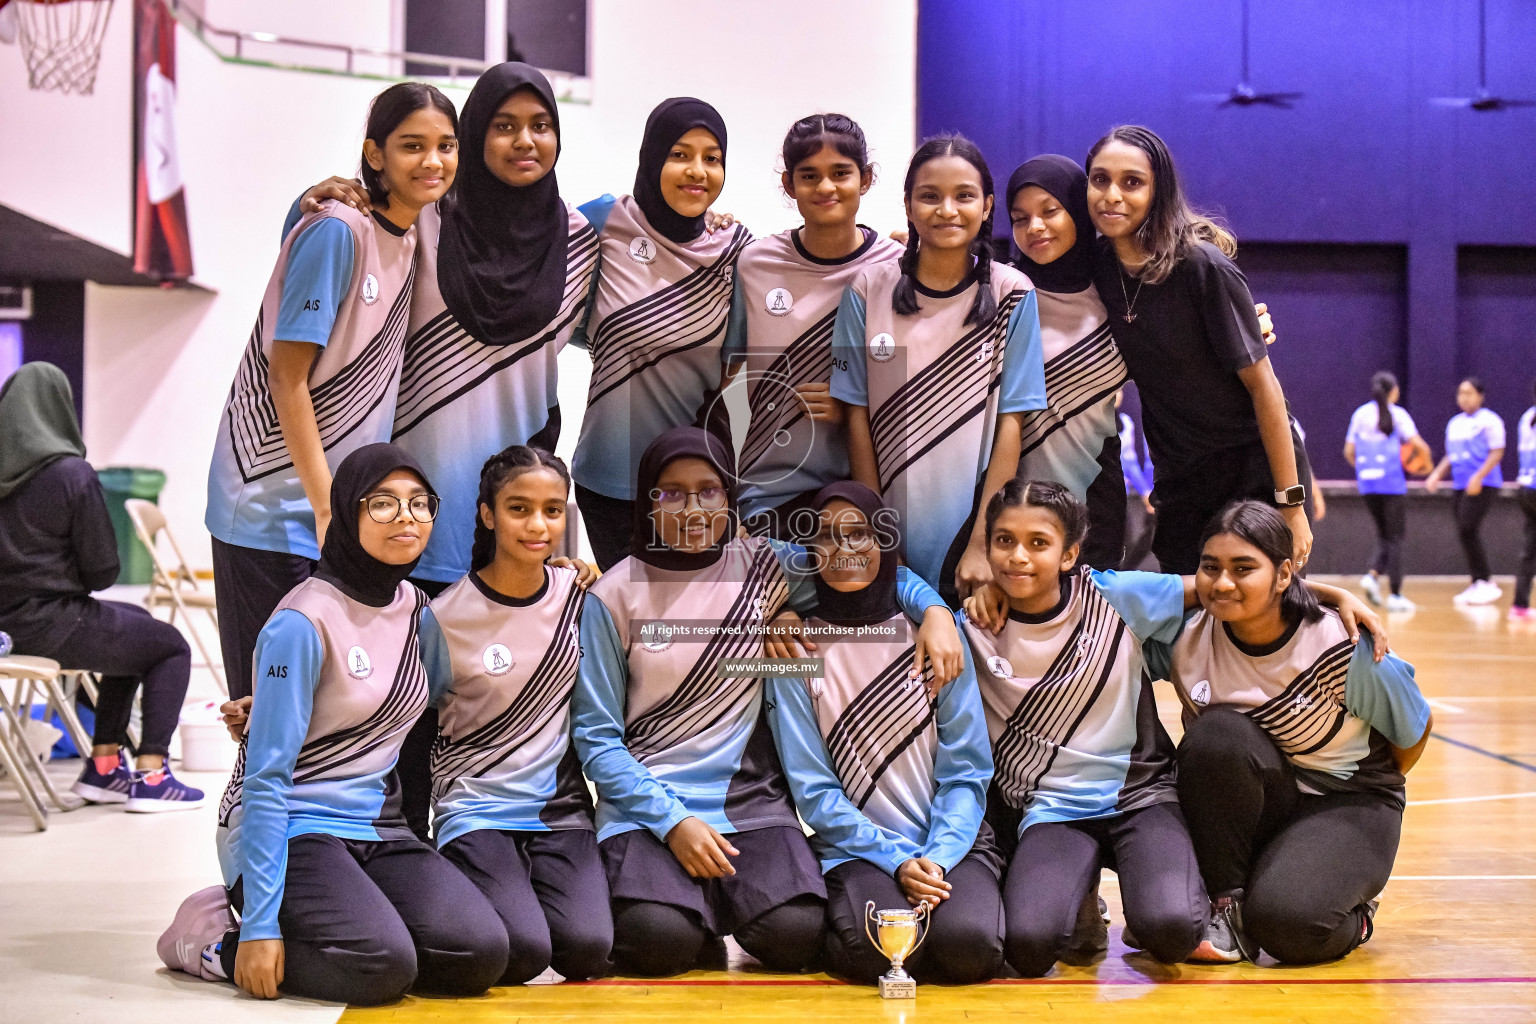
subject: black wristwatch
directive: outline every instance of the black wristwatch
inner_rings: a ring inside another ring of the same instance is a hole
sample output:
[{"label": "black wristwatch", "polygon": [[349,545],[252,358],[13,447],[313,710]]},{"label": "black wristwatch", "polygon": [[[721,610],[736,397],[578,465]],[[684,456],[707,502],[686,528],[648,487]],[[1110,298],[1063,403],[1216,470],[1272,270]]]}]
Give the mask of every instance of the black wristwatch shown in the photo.
[{"label": "black wristwatch", "polygon": [[1274,500],[1277,507],[1284,508],[1297,507],[1303,505],[1307,491],[1303,485],[1298,484],[1282,489],[1277,488],[1274,492]]}]

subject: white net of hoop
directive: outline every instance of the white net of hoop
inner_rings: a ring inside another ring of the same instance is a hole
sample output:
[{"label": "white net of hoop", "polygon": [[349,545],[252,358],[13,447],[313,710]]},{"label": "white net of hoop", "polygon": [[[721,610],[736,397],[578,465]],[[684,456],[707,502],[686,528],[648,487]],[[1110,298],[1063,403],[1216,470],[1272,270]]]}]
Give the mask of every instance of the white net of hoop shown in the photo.
[{"label": "white net of hoop", "polygon": [[18,39],[22,48],[32,89],[84,94],[93,93],[102,44],[114,0],[14,0],[9,6],[15,10],[18,23]]}]

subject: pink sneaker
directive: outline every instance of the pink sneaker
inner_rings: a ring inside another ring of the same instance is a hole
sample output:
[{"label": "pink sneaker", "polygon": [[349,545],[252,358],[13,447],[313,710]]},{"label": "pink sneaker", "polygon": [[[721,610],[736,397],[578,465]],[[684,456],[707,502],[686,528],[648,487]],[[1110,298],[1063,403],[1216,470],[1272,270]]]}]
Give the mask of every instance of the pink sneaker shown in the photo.
[{"label": "pink sneaker", "polygon": [[1528,607],[1512,606],[1508,609],[1507,616],[1508,620],[1513,621],[1531,621],[1536,622],[1536,614]]},{"label": "pink sneaker", "polygon": [[157,953],[167,967],[210,981],[226,980],[222,967],[217,960],[205,957],[206,948],[220,940],[234,925],[224,886],[215,885],[196,892],[184,900],[170,925],[157,942]]}]

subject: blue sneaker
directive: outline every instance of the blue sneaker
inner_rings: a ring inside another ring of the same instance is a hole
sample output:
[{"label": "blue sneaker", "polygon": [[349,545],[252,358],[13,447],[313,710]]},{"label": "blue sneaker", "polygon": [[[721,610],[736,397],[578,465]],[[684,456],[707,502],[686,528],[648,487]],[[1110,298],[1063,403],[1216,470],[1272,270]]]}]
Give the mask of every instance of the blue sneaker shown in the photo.
[{"label": "blue sneaker", "polygon": [[117,765],[110,773],[104,774],[97,770],[95,759],[88,756],[84,759],[84,767],[81,775],[72,787],[73,793],[92,803],[126,803],[130,798],[130,792],[137,779],[137,773],[130,769],[120,753]]},{"label": "blue sneaker", "polygon": [[186,785],[175,778],[168,765],[157,770],[144,773],[134,782],[125,805],[125,811],[132,812],[151,813],[194,809],[201,806],[205,795],[203,791]]}]

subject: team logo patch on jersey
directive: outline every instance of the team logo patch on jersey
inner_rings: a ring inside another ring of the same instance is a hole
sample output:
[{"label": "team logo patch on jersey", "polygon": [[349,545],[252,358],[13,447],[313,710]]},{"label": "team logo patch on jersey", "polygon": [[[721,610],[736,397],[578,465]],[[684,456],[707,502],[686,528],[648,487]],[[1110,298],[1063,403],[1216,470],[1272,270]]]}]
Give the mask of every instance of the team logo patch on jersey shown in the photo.
[{"label": "team logo patch on jersey", "polygon": [[646,236],[640,234],[632,240],[629,246],[629,254],[632,259],[643,264],[651,264],[656,257],[657,247],[655,242]]},{"label": "team logo patch on jersey", "polygon": [[502,676],[511,670],[515,663],[508,648],[504,644],[496,643],[486,648],[482,655],[482,662],[487,673],[493,676]]},{"label": "team logo patch on jersey", "polygon": [[364,278],[361,289],[361,296],[365,304],[373,305],[379,299],[379,284],[376,276],[369,272]]},{"label": "team logo patch on jersey", "polygon": [[986,363],[992,359],[995,349],[995,345],[993,341],[989,339],[982,342],[975,360],[979,363]]},{"label": "team logo patch on jersey", "polygon": [[992,674],[1000,678],[1009,679],[1013,678],[1014,674],[1012,665],[1007,659],[1000,655],[995,655],[987,659],[987,667]]},{"label": "team logo patch on jersey", "polygon": [[1312,697],[1308,694],[1304,693],[1300,693],[1293,700],[1290,712],[1293,715],[1299,714],[1312,707],[1313,703]]},{"label": "team logo patch on jersey", "polygon": [[366,651],[361,646],[353,645],[347,653],[347,667],[349,674],[358,679],[366,679],[373,673],[373,667]]},{"label": "team logo patch on jersey", "polygon": [[660,622],[649,622],[642,627],[640,633],[643,648],[650,653],[662,653],[672,646],[672,630],[668,624]]},{"label": "team logo patch on jersey", "polygon": [[1087,655],[1092,651],[1094,644],[1094,637],[1088,633],[1081,634],[1077,641],[1078,652],[1082,655]]},{"label": "team logo patch on jersey", "polygon": [[1191,689],[1190,694],[1190,698],[1193,703],[1203,707],[1208,706],[1211,698],[1211,687],[1209,681],[1205,680],[1200,680]]},{"label": "team logo patch on jersey", "polygon": [[770,290],[765,297],[765,311],[774,316],[786,316],[792,311],[794,303],[794,297],[788,290],[782,287],[777,287]]},{"label": "team logo patch on jersey", "polygon": [[870,357],[876,361],[882,363],[890,361],[895,356],[895,348],[894,339],[891,334],[882,332],[874,337],[869,343],[868,349]]}]

